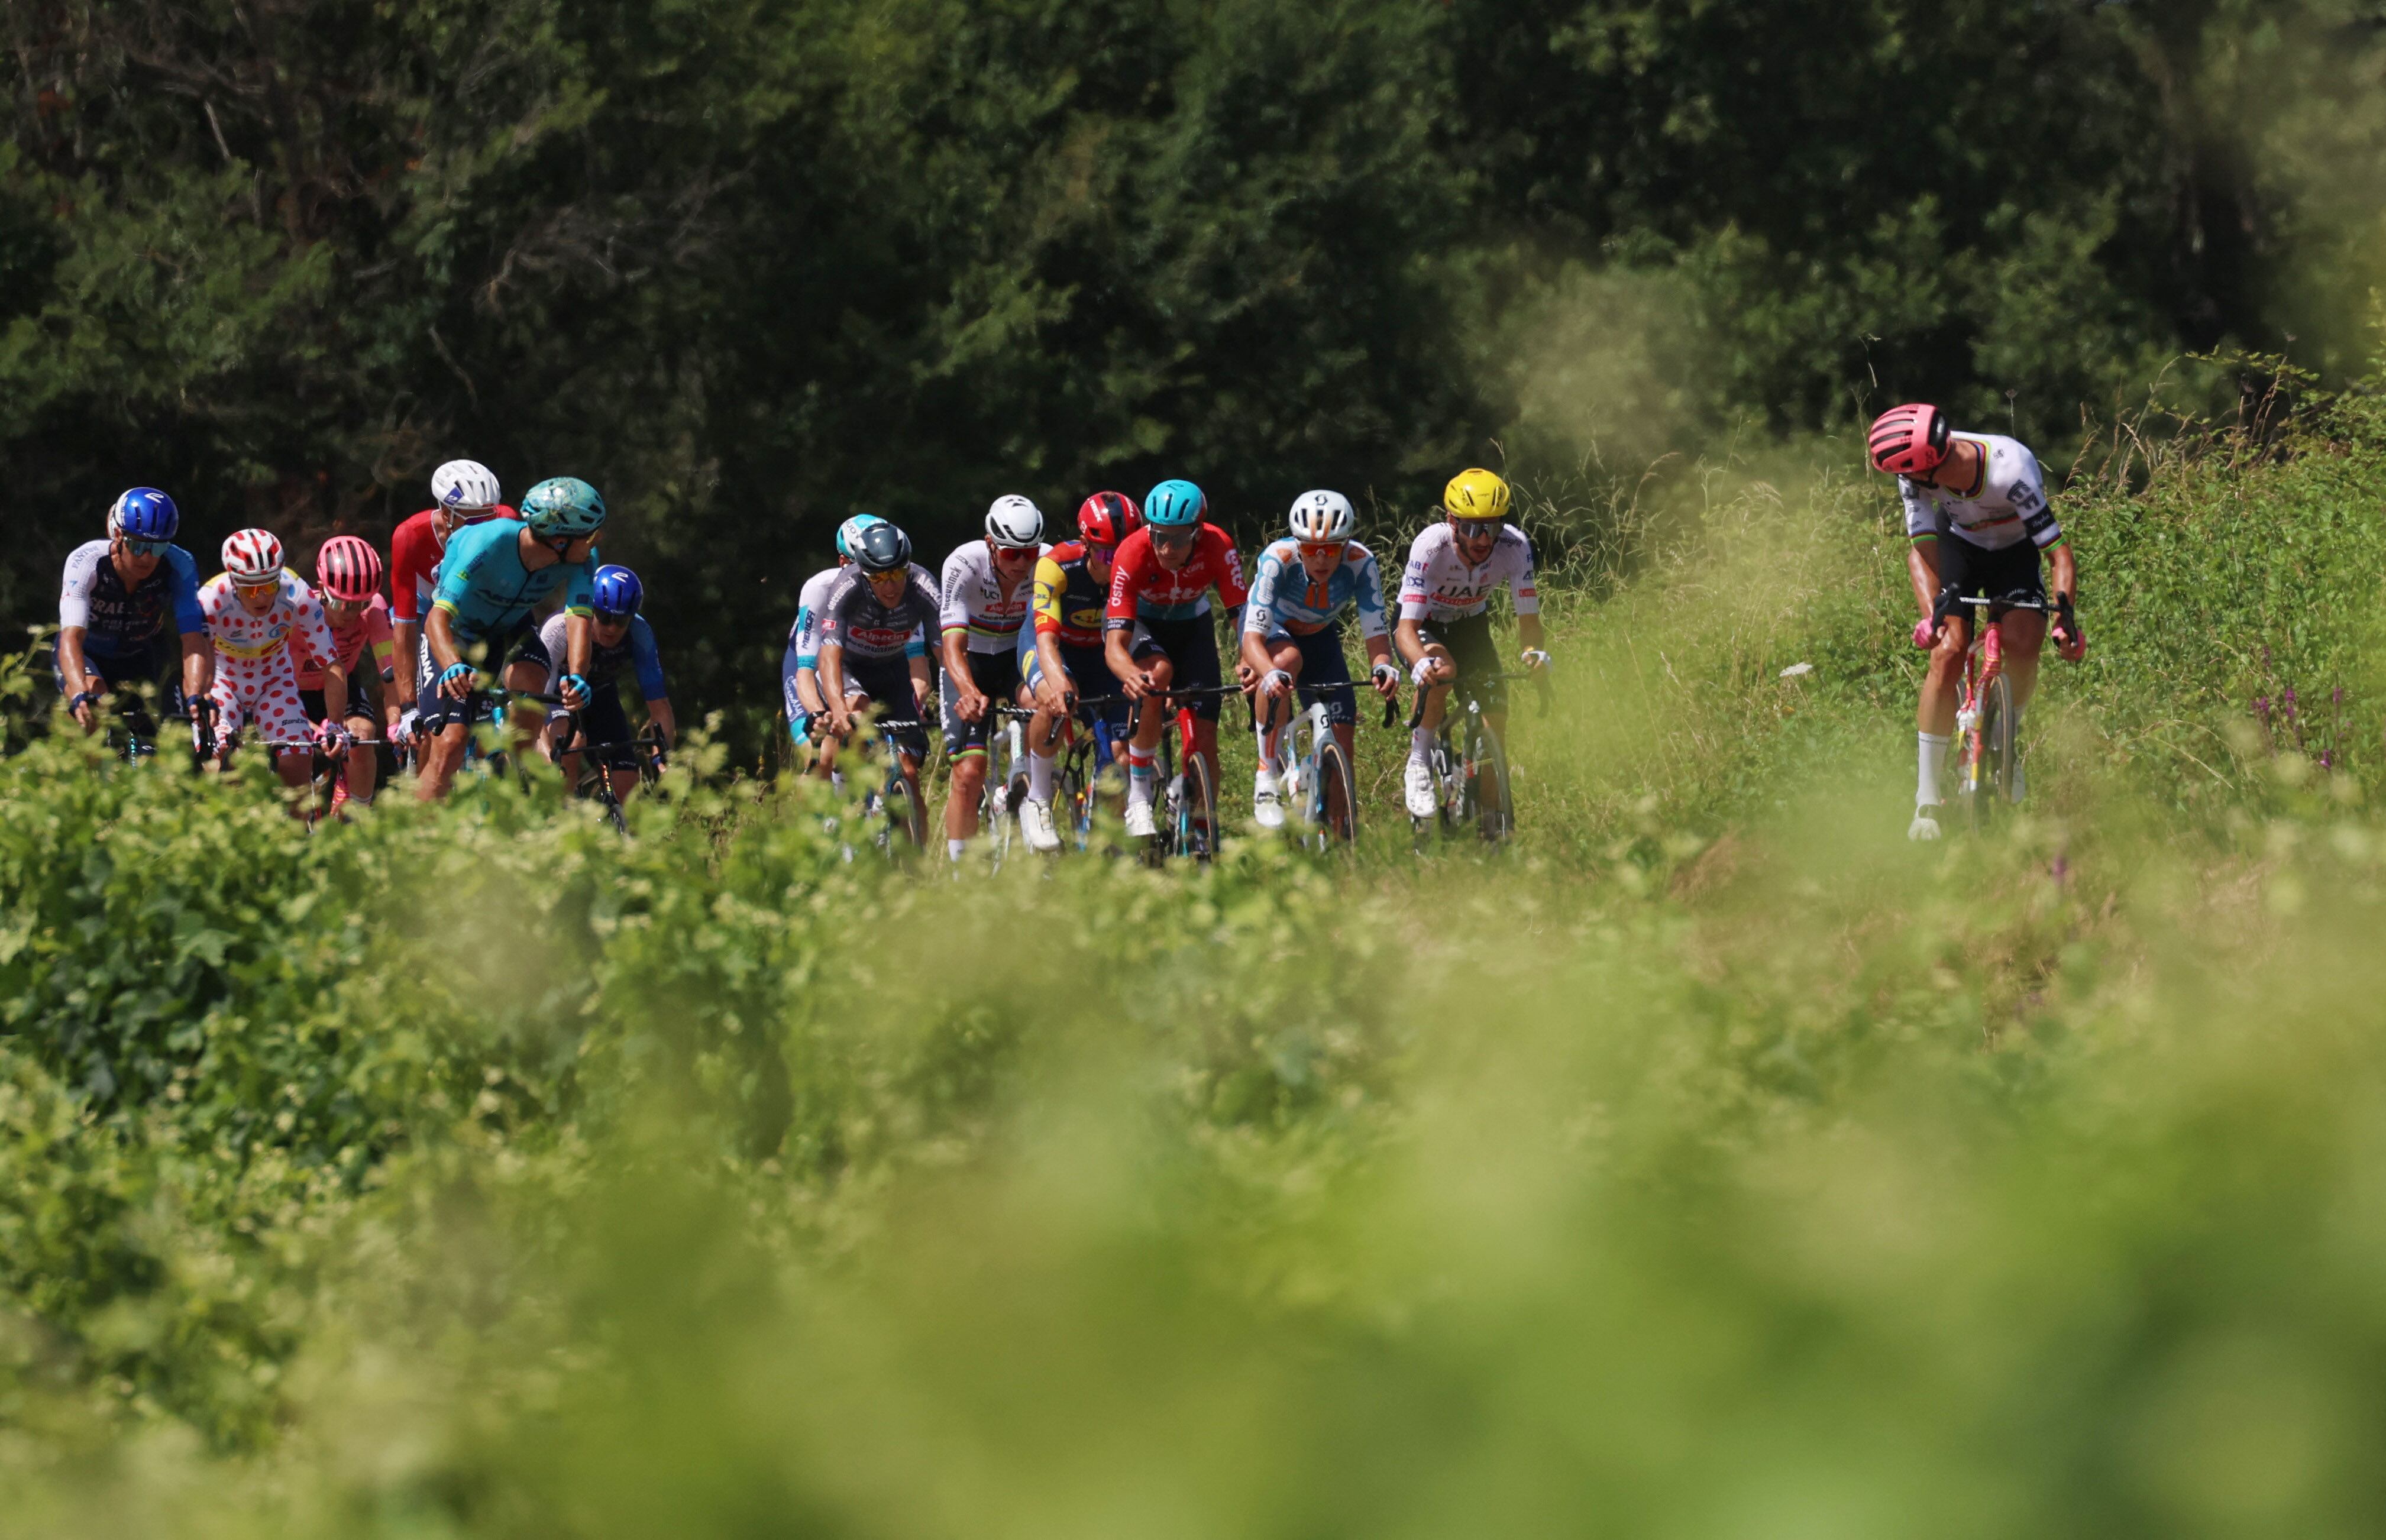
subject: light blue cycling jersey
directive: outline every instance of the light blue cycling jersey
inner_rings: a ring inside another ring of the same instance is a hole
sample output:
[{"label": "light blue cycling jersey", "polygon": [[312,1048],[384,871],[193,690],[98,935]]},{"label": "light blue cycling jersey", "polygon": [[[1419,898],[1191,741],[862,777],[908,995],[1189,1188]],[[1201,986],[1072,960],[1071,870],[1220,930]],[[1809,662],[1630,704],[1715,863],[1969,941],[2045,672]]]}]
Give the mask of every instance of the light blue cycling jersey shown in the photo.
[{"label": "light blue cycling jersey", "polygon": [[433,604],[447,613],[459,640],[479,641],[517,628],[536,607],[561,590],[566,613],[593,618],[592,585],[598,557],[593,547],[586,560],[574,564],[560,563],[533,570],[523,568],[518,539],[524,526],[510,520],[497,520],[460,529],[448,540]]},{"label": "light blue cycling jersey", "polygon": [[1325,583],[1314,582],[1301,563],[1298,542],[1288,537],[1272,543],[1260,554],[1242,629],[1268,637],[1295,628],[1311,632],[1331,622],[1346,607],[1356,607],[1362,637],[1371,639],[1387,635],[1386,613],[1377,560],[1362,543],[1348,542],[1343,562]]}]

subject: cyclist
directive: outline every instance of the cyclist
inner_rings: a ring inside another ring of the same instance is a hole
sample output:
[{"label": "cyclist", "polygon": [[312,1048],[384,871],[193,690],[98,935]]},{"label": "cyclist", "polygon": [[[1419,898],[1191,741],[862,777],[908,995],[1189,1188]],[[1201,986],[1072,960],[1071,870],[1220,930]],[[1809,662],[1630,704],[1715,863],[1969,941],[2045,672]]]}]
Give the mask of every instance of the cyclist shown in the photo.
[{"label": "cyclist", "polygon": [[[2048,602],[2040,553],[2047,553],[2053,568],[2057,652],[2076,663],[2087,646],[2076,616],[2077,562],[2046,496],[2042,469],[2030,450],[2009,436],[1954,432],[1945,415],[1930,405],[1909,403],[1877,418],[1867,437],[1874,468],[1898,477],[1909,536],[1908,572],[1921,615],[1913,633],[1915,645],[1932,653],[1919,695],[1917,809],[1907,833],[1912,840],[1937,839],[1940,773],[1955,724],[1972,631],[1969,616],[1953,610],[1953,601],[1966,595]],[[2016,610],[1999,618],[2003,660],[2017,716],[2034,690],[2048,620],[2043,610]],[[2018,800],[2022,788],[2016,767],[2013,795]]]},{"label": "cyclist", "polygon": [[[108,538],[83,543],[69,556],[62,574],[58,634],[54,645],[54,671],[73,720],[88,732],[99,727],[98,703],[108,693],[162,680],[167,711],[202,722],[214,679],[215,656],[206,618],[198,601],[195,561],[174,543],[180,514],[171,497],[153,488],[135,487],[120,495],[107,515]],[[179,641],[179,678],[163,642],[169,607]]]},{"label": "cyclist", "polygon": [[[934,686],[925,645],[926,628],[939,623],[941,601],[935,580],[912,560],[909,537],[894,524],[881,522],[863,531],[850,543],[855,565],[841,573],[823,606],[817,670],[828,733],[840,741],[850,736],[858,715],[873,702],[899,720],[908,702],[912,718],[923,722]],[[889,733],[907,774],[916,780],[927,749],[925,728],[915,724]]]},{"label": "cyclist", "polygon": [[[463,760],[471,717],[471,697],[481,675],[464,651],[474,646],[493,670],[503,661],[505,689],[522,695],[542,693],[562,663],[559,695],[575,710],[587,703],[596,535],[608,516],[598,491],[579,478],[560,477],[538,482],[524,497],[518,521],[496,520],[457,532],[449,541],[424,632],[427,657],[419,727],[432,740],[417,791],[422,800],[444,797]],[[558,597],[566,615],[566,657],[554,658],[540,639],[533,610]],[[544,715],[518,707],[513,720],[517,753],[534,738]]]},{"label": "cyclist", "polygon": [[[345,676],[348,687],[344,724],[352,739],[370,739],[383,724],[377,722],[363,681],[374,680],[386,726],[394,733],[402,708],[394,691],[396,676],[392,621],[381,588],[384,570],[378,552],[359,536],[339,536],[326,542],[318,552],[316,593],[328,624],[333,657]],[[345,754],[345,773],[335,791],[334,809],[346,799],[370,804],[378,779],[379,755],[365,744],[351,742]],[[309,720],[319,726],[329,720],[322,661],[310,655],[300,662],[297,673],[300,698]]]},{"label": "cyclist", "polygon": [[1547,666],[1529,539],[1506,520],[1513,496],[1503,478],[1480,468],[1465,470],[1447,483],[1441,509],[1445,520],[1427,526],[1413,542],[1400,591],[1396,644],[1425,701],[1404,772],[1404,801],[1412,817],[1432,817],[1438,797],[1429,764],[1430,747],[1443,720],[1451,682],[1463,673],[1495,732],[1504,725],[1504,694],[1499,676],[1502,670],[1491,626],[1489,598],[1503,586],[1509,587],[1517,621],[1522,662],[1529,671]]},{"label": "cyclist", "polygon": [[[220,550],[225,570],[198,593],[219,658],[212,692],[221,745],[228,759],[233,735],[246,723],[269,745],[278,775],[293,790],[308,785],[315,752],[342,756],[350,745],[341,720],[347,715],[347,683],[321,606],[307,584],[285,569],[283,544],[268,531],[248,528],[228,537]],[[320,730],[310,724],[299,698],[296,651],[308,655],[320,668],[327,717]],[[304,818],[305,808],[294,804],[293,814]]]},{"label": "cyclist", "polygon": [[999,496],[985,515],[983,538],[962,545],[948,556],[941,575],[940,651],[942,724],[952,775],[944,817],[949,858],[957,862],[978,830],[978,808],[987,773],[990,743],[998,721],[995,707],[1021,703],[1019,636],[1029,611],[1034,576],[1038,561],[1049,549],[1043,540],[1044,516],[1023,495]]},{"label": "cyclist", "polygon": [[[1208,593],[1214,588],[1235,624],[1249,595],[1233,540],[1221,527],[1204,520],[1207,501],[1199,488],[1186,480],[1168,480],[1154,487],[1144,502],[1144,526],[1123,541],[1114,558],[1104,622],[1107,664],[1129,700],[1139,704],[1165,694],[1171,685],[1215,689],[1222,676]],[[1168,722],[1165,713],[1140,708],[1128,751],[1129,783],[1124,822],[1131,836],[1148,838],[1155,833],[1156,748]],[[1216,731],[1222,700],[1214,694],[1189,702],[1195,720],[1195,752],[1205,761],[1213,788],[1217,783]],[[1248,690],[1256,675],[1238,656],[1237,681]],[[1157,650],[1147,654],[1139,645],[1147,639]]]},{"label": "cyclist", "polygon": [[[1131,727],[1131,704],[1113,691],[1103,648],[1103,619],[1115,552],[1122,542],[1142,526],[1142,512],[1133,498],[1116,492],[1099,492],[1086,498],[1077,512],[1078,540],[1052,546],[1037,561],[1035,577],[1033,625],[1021,632],[1022,674],[1036,714],[1028,726],[1030,795],[1021,809],[1022,831],[1031,849],[1047,852],[1060,848],[1052,813],[1052,777],[1061,727],[1086,686],[1114,697],[1101,707],[1094,727],[1111,745],[1112,762],[1124,763]],[[1157,655],[1157,645],[1144,638],[1138,659]]]},{"label": "cyclist", "polygon": [[[610,777],[616,800],[626,800],[638,784],[640,768],[631,729],[619,690],[618,677],[625,662],[635,674],[650,722],[659,731],[664,750],[675,744],[675,719],[652,628],[640,613],[644,587],[634,572],[623,566],[610,565],[598,568],[591,583],[592,652],[586,675],[593,697],[578,718],[579,741],[602,746],[597,757]],[[560,610],[547,619],[539,632],[542,645],[551,657],[568,650],[568,617]],[[567,784],[579,784],[579,753],[570,751],[558,757]],[[551,754],[567,746],[553,742]]]},{"label": "cyclist", "polygon": [[497,518],[515,519],[516,510],[502,504],[498,480],[485,466],[472,460],[456,460],[441,465],[431,479],[435,505],[403,520],[393,533],[391,555],[391,614],[400,667],[395,685],[401,708],[408,713],[399,736],[410,736],[411,716],[419,695],[419,678],[425,657],[421,642],[423,621],[433,604],[441,559],[447,543],[458,528]]},{"label": "cyclist", "polygon": [[1354,747],[1356,702],[1337,621],[1344,609],[1354,610],[1370,663],[1370,683],[1386,700],[1397,694],[1402,673],[1392,660],[1376,557],[1352,537],[1357,518],[1350,501],[1337,492],[1320,490],[1305,494],[1293,504],[1289,517],[1290,536],[1267,545],[1259,558],[1242,623],[1241,650],[1245,662],[1260,674],[1259,695],[1266,707],[1259,729],[1259,766],[1254,778],[1253,818],[1262,828],[1277,829],[1285,823],[1275,769],[1279,736],[1296,711],[1300,681],[1324,688],[1328,719],[1349,763]]},{"label": "cyclist", "polygon": [[[808,772],[829,779],[833,786],[842,788],[843,775],[835,767],[837,741],[824,733],[815,742],[810,730],[826,712],[817,679],[820,622],[828,595],[844,570],[853,564],[852,543],[863,530],[885,521],[874,515],[860,512],[842,522],[835,534],[836,564],[810,577],[800,589],[798,612],[788,636],[782,665],[782,688],[791,741],[797,749],[815,751]],[[925,656],[924,639],[919,656]]]}]

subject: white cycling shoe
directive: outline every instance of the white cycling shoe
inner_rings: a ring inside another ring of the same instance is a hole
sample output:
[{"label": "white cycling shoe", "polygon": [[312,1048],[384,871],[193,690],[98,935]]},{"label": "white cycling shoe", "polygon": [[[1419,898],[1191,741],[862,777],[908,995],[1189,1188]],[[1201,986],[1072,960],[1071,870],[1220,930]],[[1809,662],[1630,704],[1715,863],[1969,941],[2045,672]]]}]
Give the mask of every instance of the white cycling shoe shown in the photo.
[{"label": "white cycling shoe", "polygon": [[1129,836],[1141,839],[1156,837],[1157,830],[1153,802],[1130,800],[1124,808],[1124,826]]},{"label": "white cycling shoe", "polygon": [[1913,821],[1909,825],[1907,836],[1910,841],[1922,842],[1940,840],[1942,832],[1940,824],[1933,815],[1937,806],[1925,804],[1917,807]]},{"label": "white cycling shoe", "polygon": [[1019,814],[1022,832],[1030,849],[1039,853],[1050,853],[1060,849],[1061,842],[1054,825],[1050,803],[1029,797],[1022,802]]},{"label": "white cycling shoe", "polygon": [[1277,830],[1284,826],[1285,819],[1282,802],[1275,785],[1271,783],[1255,783],[1253,799],[1253,818],[1258,826],[1266,830]]},{"label": "white cycling shoe", "polygon": [[1438,804],[1437,789],[1430,766],[1424,761],[1413,758],[1407,762],[1404,773],[1404,798],[1407,810],[1413,818],[1428,819],[1436,814]]}]

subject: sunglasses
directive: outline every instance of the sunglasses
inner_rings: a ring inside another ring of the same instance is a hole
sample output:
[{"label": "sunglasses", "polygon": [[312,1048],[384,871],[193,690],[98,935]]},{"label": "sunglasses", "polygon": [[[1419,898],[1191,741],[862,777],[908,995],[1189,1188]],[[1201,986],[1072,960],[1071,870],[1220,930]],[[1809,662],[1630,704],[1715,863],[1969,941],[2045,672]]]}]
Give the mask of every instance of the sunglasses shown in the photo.
[{"label": "sunglasses", "polygon": [[1197,531],[1190,529],[1155,530],[1151,532],[1151,540],[1154,545],[1174,547],[1190,545],[1197,537]]},{"label": "sunglasses", "polygon": [[1299,554],[1305,559],[1317,559],[1338,558],[1347,553],[1347,542],[1311,543],[1302,542],[1298,544]]},{"label": "sunglasses", "polygon": [[138,557],[151,557],[162,556],[170,547],[170,542],[135,539],[129,537],[120,537],[127,554]]},{"label": "sunglasses", "polygon": [[998,546],[993,549],[996,561],[1017,563],[1035,559],[1039,554],[1035,548],[1019,548]]}]

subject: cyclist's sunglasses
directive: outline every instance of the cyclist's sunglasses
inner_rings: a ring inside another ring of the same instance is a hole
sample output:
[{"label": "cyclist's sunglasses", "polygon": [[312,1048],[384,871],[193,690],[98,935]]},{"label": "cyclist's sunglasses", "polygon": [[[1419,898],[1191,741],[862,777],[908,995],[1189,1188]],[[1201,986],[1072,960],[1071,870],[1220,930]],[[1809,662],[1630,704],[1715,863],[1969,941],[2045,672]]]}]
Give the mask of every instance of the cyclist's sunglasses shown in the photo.
[{"label": "cyclist's sunglasses", "polygon": [[1461,518],[1452,516],[1456,532],[1460,538],[1476,541],[1495,537],[1503,526],[1504,520],[1501,519]]},{"label": "cyclist's sunglasses", "polygon": [[119,535],[127,554],[138,557],[151,557],[162,556],[170,547],[170,542],[159,540],[144,540]]},{"label": "cyclist's sunglasses", "polygon": [[1152,544],[1173,547],[1191,545],[1197,537],[1198,530],[1188,527],[1178,527],[1174,528],[1146,526],[1151,530]]},{"label": "cyclist's sunglasses", "polygon": [[1298,542],[1299,554],[1305,559],[1319,559],[1338,558],[1346,554],[1349,543],[1337,541],[1320,543]]}]

